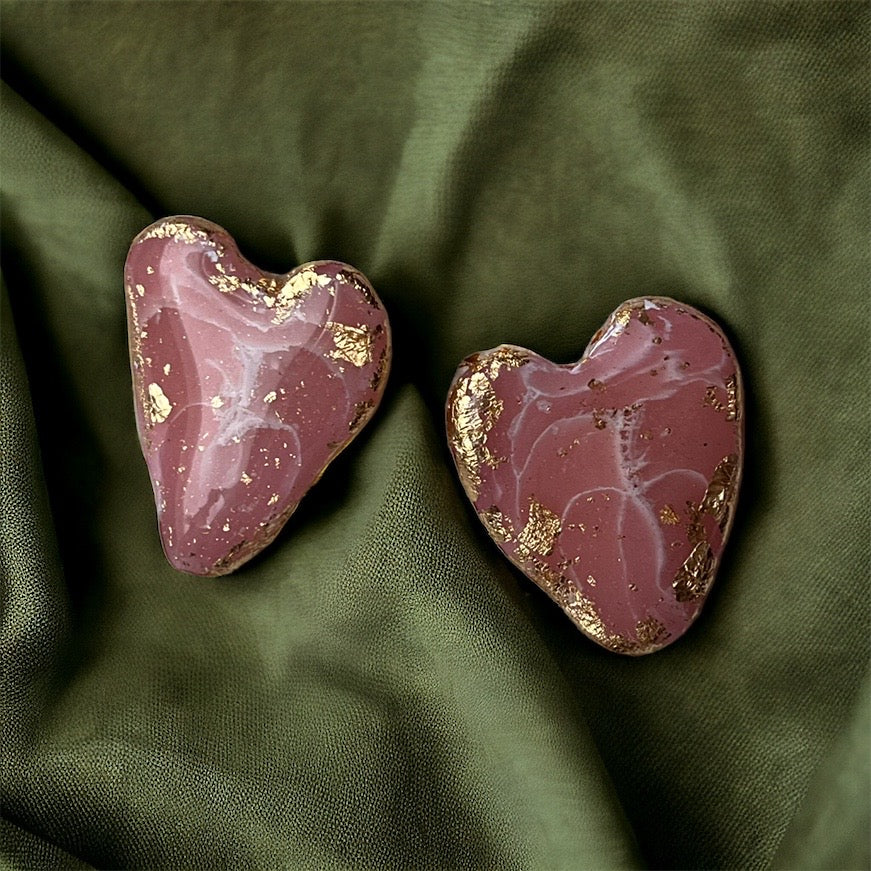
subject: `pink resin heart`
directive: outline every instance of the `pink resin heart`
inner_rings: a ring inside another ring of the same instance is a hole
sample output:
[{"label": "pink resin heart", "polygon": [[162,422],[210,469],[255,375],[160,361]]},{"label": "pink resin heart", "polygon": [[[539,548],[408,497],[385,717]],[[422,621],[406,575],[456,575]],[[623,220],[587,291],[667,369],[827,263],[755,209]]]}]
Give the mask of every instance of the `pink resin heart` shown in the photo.
[{"label": "pink resin heart", "polygon": [[596,334],[579,363],[559,366],[525,349],[507,345],[470,356],[460,366],[449,392],[446,416],[449,444],[463,486],[483,523],[504,554],[555,601],[587,636],[609,650],[634,656],[653,652],[678,639],[695,620],[711,587],[732,522],[743,462],[743,410],[741,376],[733,351],[719,327],[702,313],[668,298],[638,298],[622,304]]},{"label": "pink resin heart", "polygon": [[230,573],[269,544],[334,457],[349,444],[373,414],[384,390],[391,353],[389,324],[383,306],[365,277],[349,265],[332,261],[309,262],[283,275],[262,272],[242,257],[229,233],[199,217],[177,216],[158,221],[141,232],[132,243],[125,266],[129,338],[137,425],[155,496],[161,540],[169,562],[180,571],[210,576]]}]

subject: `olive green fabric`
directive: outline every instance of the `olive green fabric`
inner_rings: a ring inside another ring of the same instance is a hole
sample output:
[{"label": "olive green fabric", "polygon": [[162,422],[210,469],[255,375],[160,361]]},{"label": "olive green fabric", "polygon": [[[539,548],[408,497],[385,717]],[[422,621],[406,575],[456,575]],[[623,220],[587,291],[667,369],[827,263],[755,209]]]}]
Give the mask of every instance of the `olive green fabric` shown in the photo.
[{"label": "olive green fabric", "polygon": [[[9,868],[856,868],[868,867],[869,463],[869,150],[868,95],[869,7],[866,3],[77,3],[5,2],[2,8],[4,76],[2,158],[4,308],[2,316],[3,850]],[[503,341],[525,345],[562,363],[576,358],[607,314],[626,297],[666,293],[703,308],[722,323],[738,349],[748,389],[748,457],[737,521],[716,588],[700,621],[674,646],[644,659],[619,658],[586,641],[548,599],[504,562],[468,507],[451,468],[442,428],[443,397],[460,358]],[[173,572],[160,551],[150,487],[134,429],[121,271],[129,240],[156,216],[199,214],[228,228],[252,260],[276,272],[322,256],[350,261],[368,274],[388,307],[397,346],[389,390],[376,418],[308,496],[273,546],[230,578],[203,581]]]}]

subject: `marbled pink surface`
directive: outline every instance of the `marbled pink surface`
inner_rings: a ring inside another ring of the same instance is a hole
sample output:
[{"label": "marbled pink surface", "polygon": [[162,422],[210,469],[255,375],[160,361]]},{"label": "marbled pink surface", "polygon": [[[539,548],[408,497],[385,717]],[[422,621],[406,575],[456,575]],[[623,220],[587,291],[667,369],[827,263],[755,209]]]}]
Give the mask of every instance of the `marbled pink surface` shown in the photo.
[{"label": "marbled pink surface", "polygon": [[353,439],[372,415],[383,393],[390,360],[390,330],[384,307],[363,275],[346,264],[332,261],[310,262],[282,276],[262,272],[243,258],[226,230],[202,219],[184,216],[157,221],[135,238],[124,266],[136,422],[156,501],[160,535],[167,558],[179,570],[204,576],[229,573],[269,544],[332,459]]},{"label": "marbled pink surface", "polygon": [[678,639],[698,616],[711,586],[732,521],[743,460],[743,408],[739,367],[725,335],[710,319],[690,307],[666,298],[641,298],[624,303],[610,317],[577,364],[557,365],[525,349],[507,345],[467,357],[457,372],[447,401],[447,427],[450,447],[464,487],[482,521],[505,555],[553,598],[584,633],[607,649],[634,655],[652,652]]}]

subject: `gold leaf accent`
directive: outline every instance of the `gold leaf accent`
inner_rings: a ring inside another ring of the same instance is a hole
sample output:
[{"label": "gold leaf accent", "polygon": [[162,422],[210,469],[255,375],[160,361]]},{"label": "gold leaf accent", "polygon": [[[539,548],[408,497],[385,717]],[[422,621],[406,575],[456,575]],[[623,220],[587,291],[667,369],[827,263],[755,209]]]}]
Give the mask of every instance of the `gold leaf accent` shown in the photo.
[{"label": "gold leaf accent", "polygon": [[150,383],[148,386],[148,413],[152,423],[160,423],[165,421],[172,410],[173,406],[158,383]]},{"label": "gold leaf accent", "polygon": [[680,519],[672,506],[667,504],[660,509],[659,516],[660,523],[664,526],[676,525],[680,523]]},{"label": "gold leaf accent", "polygon": [[530,358],[527,351],[508,345],[502,345],[478,359],[485,364],[486,373],[494,380],[502,369],[513,369],[527,364]]},{"label": "gold leaf accent", "polygon": [[357,327],[329,321],[324,325],[331,333],[336,347],[329,353],[330,357],[347,361],[359,368],[364,366],[372,361],[373,334],[366,325]]},{"label": "gold leaf accent", "polygon": [[190,244],[197,242],[211,242],[209,235],[205,230],[196,228],[187,223],[181,222],[163,222],[149,230],[141,237],[141,241],[150,239],[169,238],[183,243]]},{"label": "gold leaf accent", "polygon": [[552,552],[556,538],[561,533],[561,522],[559,516],[534,498],[530,498],[528,519],[524,528],[517,537],[517,553],[522,559],[532,553],[542,556],[547,556]]},{"label": "gold leaf accent", "polygon": [[715,519],[722,531],[727,524],[731,507],[737,468],[737,455],[731,454],[721,460],[715,469],[700,506],[701,513],[706,513]]},{"label": "gold leaf accent", "polygon": [[700,541],[694,548],[674,577],[672,583],[677,601],[682,602],[695,601],[705,596],[709,589],[713,578],[714,560],[710,546],[707,541]]},{"label": "gold leaf accent", "polygon": [[706,388],[703,404],[711,407],[716,411],[722,411],[724,407],[717,395],[716,387],[710,386]]},{"label": "gold leaf accent", "polygon": [[670,635],[663,623],[651,615],[644,620],[640,621],[636,624],[636,638],[639,645],[646,647],[652,645],[657,645],[665,641]]},{"label": "gold leaf accent", "polygon": [[329,284],[331,279],[328,275],[316,272],[313,268],[307,268],[295,273],[278,289],[276,285],[273,298],[275,314],[271,322],[275,324],[281,324],[288,318],[300,301],[310,294],[311,290],[316,286],[325,286]]},{"label": "gold leaf accent", "polygon": [[503,542],[510,542],[513,538],[513,529],[509,519],[494,505],[479,514],[480,518],[490,534],[496,541]]},{"label": "gold leaf accent", "polygon": [[349,430],[353,432],[355,430],[360,426],[363,420],[374,406],[374,402],[370,400],[355,403],[355,413],[349,425]]},{"label": "gold leaf accent", "polygon": [[725,384],[727,395],[726,410],[727,408],[726,420],[737,420],[740,414],[737,378],[735,373],[727,378]]},{"label": "gold leaf accent", "polygon": [[494,468],[498,463],[486,443],[488,434],[502,413],[503,403],[497,398],[490,380],[481,372],[474,372],[458,379],[452,394],[448,414],[448,433],[457,462],[460,479],[472,501],[476,501],[481,481],[479,472],[482,462]]}]

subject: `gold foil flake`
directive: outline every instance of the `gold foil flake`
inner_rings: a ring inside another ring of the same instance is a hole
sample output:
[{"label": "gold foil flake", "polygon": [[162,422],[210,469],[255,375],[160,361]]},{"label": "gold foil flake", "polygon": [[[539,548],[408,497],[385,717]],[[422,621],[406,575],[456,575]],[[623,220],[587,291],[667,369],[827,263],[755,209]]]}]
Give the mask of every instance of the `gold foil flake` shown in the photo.
[{"label": "gold foil flake", "polygon": [[607,424],[605,420],[596,412],[594,410],[593,417],[594,424],[597,429],[602,430],[606,428]]},{"label": "gold foil flake", "polygon": [[[658,647],[668,636],[661,624],[651,618],[636,625],[638,640],[631,640],[607,629],[594,604],[577,586],[572,580],[554,570],[541,560],[531,556],[522,566],[541,588],[545,590],[583,632],[608,649],[618,653],[633,654],[649,652],[652,647]],[[595,579],[590,574],[586,580],[591,586],[595,586]]]},{"label": "gold foil flake", "polygon": [[714,566],[714,558],[709,544],[705,541],[700,541],[694,548],[674,577],[672,583],[677,601],[681,602],[694,601],[704,597],[708,591],[713,578]]},{"label": "gold foil flake", "polygon": [[479,471],[482,463],[495,468],[498,463],[486,443],[488,434],[502,413],[504,403],[497,398],[491,382],[482,372],[474,371],[458,380],[453,391],[448,416],[448,434],[457,459],[459,476],[472,501],[476,501],[481,481]]},{"label": "gold foil flake", "polygon": [[726,411],[727,409],[726,420],[737,420],[739,416],[737,375],[733,374],[727,378],[725,384],[727,396]]},{"label": "gold foil flake", "polygon": [[[348,269],[344,269],[336,274],[336,279],[344,283],[352,285],[363,297],[367,304],[372,307],[378,307],[375,298],[371,289],[361,273]],[[330,282],[329,278],[325,276],[327,280],[320,283],[325,284]]]},{"label": "gold foil flake", "polygon": [[186,223],[180,222],[164,222],[150,229],[141,237],[141,241],[159,238],[168,238],[191,245],[196,242],[210,242],[214,245],[207,232],[193,227]]},{"label": "gold foil flake", "polygon": [[326,274],[320,274],[310,267],[295,273],[279,288],[274,291],[274,305],[275,315],[271,322],[275,324],[281,324],[288,318],[298,303],[310,294],[313,287],[328,285],[331,279]]},{"label": "gold foil flake", "polygon": [[171,370],[171,365],[172,364],[168,363],[163,366],[163,370],[165,375],[169,375]]},{"label": "gold foil flake", "polygon": [[486,364],[486,371],[491,379],[496,379],[501,369],[514,369],[527,364],[530,358],[527,351],[507,345],[501,345],[485,356],[482,361]]},{"label": "gold foil flake", "polygon": [[355,403],[355,413],[349,425],[349,430],[354,431],[359,427],[370,411],[374,406],[374,402],[370,400]]},{"label": "gold foil flake", "polygon": [[561,533],[561,522],[559,516],[534,498],[530,498],[528,519],[526,525],[517,538],[517,552],[522,557],[532,553],[542,556],[547,556],[552,552],[556,537]]},{"label": "gold foil flake", "polygon": [[483,523],[493,538],[497,541],[504,542],[510,542],[513,538],[513,529],[509,519],[494,505],[483,512],[479,515]]},{"label": "gold foil flake", "polygon": [[706,388],[703,404],[711,407],[717,411],[722,411],[724,407],[718,398],[716,389],[713,385]]},{"label": "gold foil flake", "polygon": [[662,342],[662,337],[660,336],[657,336],[653,337],[652,342],[657,345],[661,344]]},{"label": "gold foil flake", "polygon": [[211,407],[216,409],[222,407],[224,403],[223,399],[218,395],[211,397],[210,403]]},{"label": "gold foil flake", "polygon": [[273,279],[262,277],[253,282],[243,279],[232,273],[228,273],[221,262],[216,262],[215,267],[216,273],[208,277],[208,281],[222,293],[233,293],[239,290],[245,291],[256,299],[260,298],[261,294],[269,294],[274,293],[276,285]]},{"label": "gold foil flake", "polygon": [[146,272],[149,276],[150,275],[154,274],[154,270],[152,266],[147,266],[146,268]]},{"label": "gold foil flake", "polygon": [[144,296],[145,292],[145,287],[141,284],[136,284],[135,287],[136,292],[137,292],[140,297]]},{"label": "gold foil flake", "polygon": [[148,386],[148,394],[149,398],[148,409],[148,413],[150,418],[153,423],[160,423],[166,420],[173,407],[172,404],[166,396],[158,383],[150,383]]},{"label": "gold foil flake", "polygon": [[223,532],[229,532],[230,530],[230,526],[229,522],[225,522],[222,528]]},{"label": "gold foil flake", "polygon": [[640,621],[636,624],[636,637],[638,644],[644,647],[648,647],[652,645],[658,645],[665,641],[670,635],[663,623],[651,615],[644,620]]},{"label": "gold foil flake", "polygon": [[371,378],[369,384],[371,391],[377,391],[381,384],[387,367],[387,351],[386,347],[382,347],[376,369]]},{"label": "gold foil flake", "polygon": [[731,454],[721,460],[715,469],[700,506],[700,511],[709,515],[715,519],[721,530],[726,526],[730,512],[737,467],[737,455]]},{"label": "gold foil flake", "polygon": [[652,326],[652,321],[645,308],[641,307],[638,318],[641,323],[646,326]]},{"label": "gold foil flake", "polygon": [[245,472],[243,472],[240,478],[240,481],[247,486],[253,481],[253,478]]},{"label": "gold foil flake", "polygon": [[268,404],[273,403],[277,398],[277,393],[273,390],[268,393],[263,397],[263,401]]},{"label": "gold foil flake", "polygon": [[680,519],[672,506],[667,504],[660,509],[659,516],[660,523],[664,526],[670,526],[680,524]]},{"label": "gold foil flake", "polygon": [[615,321],[621,326],[625,327],[629,322],[631,318],[632,309],[628,307],[622,307],[615,312],[614,317]]},{"label": "gold foil flake", "polygon": [[707,542],[707,533],[701,515],[700,509],[692,503],[688,501],[687,506],[687,513],[689,517],[687,525],[687,538],[690,544],[695,545]]},{"label": "gold foil flake", "polygon": [[276,504],[279,500],[279,495],[275,492],[270,498],[267,503],[270,506]]},{"label": "gold foil flake", "polygon": [[606,389],[606,385],[601,381],[594,378],[589,381],[587,386],[593,390],[603,391]]},{"label": "gold foil flake", "polygon": [[373,334],[366,325],[357,327],[329,321],[324,326],[331,332],[335,347],[330,353],[330,357],[347,361],[359,368],[363,367],[372,361]]}]

